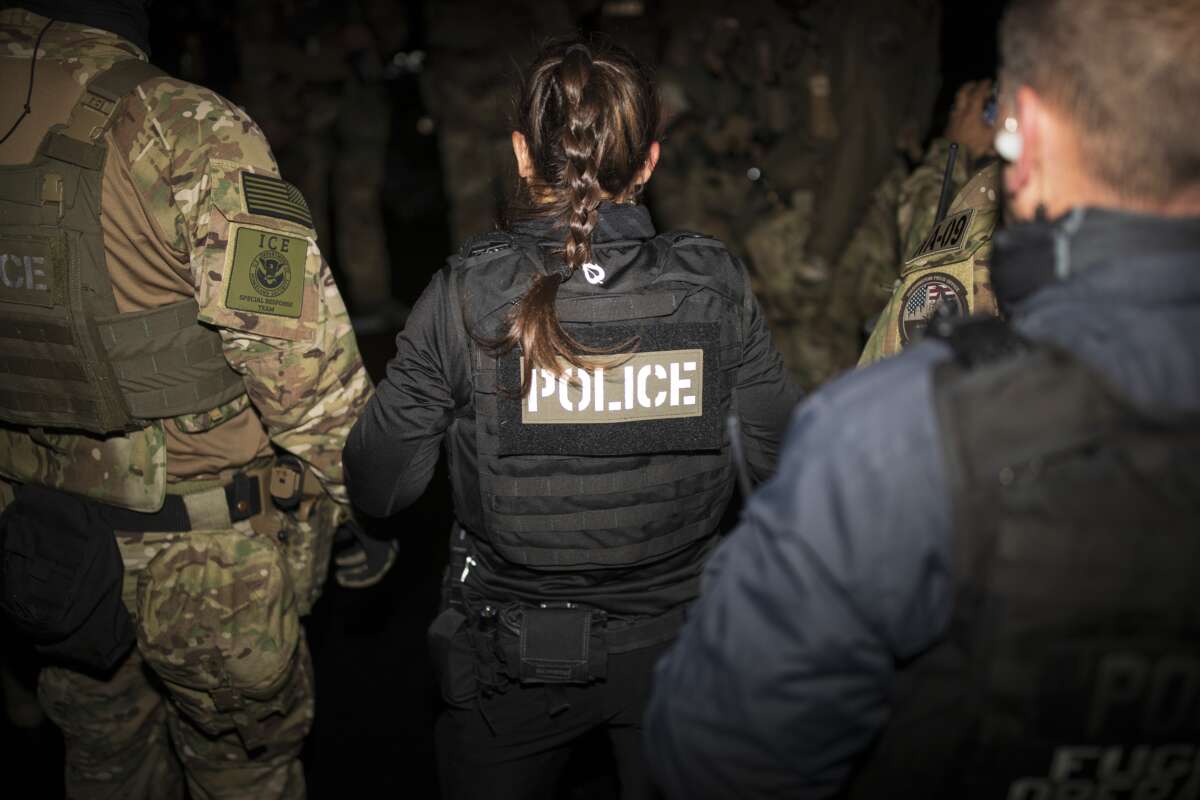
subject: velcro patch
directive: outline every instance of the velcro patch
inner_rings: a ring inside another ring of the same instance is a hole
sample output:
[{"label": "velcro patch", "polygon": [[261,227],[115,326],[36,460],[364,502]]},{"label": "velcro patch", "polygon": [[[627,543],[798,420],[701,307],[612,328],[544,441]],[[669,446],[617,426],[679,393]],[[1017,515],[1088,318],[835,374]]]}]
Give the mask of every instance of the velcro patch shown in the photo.
[{"label": "velcro patch", "polygon": [[975,212],[974,208],[969,208],[946,217],[943,221],[934,226],[929,235],[913,258],[922,258],[938,253],[955,250],[962,246],[970,229]]},{"label": "velcro patch", "polygon": [[309,243],[305,238],[289,236],[274,231],[239,226],[236,230],[225,305],[228,309],[298,319],[303,309],[305,268]]},{"label": "velcro patch", "polygon": [[576,368],[564,359],[559,359],[560,375],[545,369],[535,370],[531,387],[522,410],[522,424],[595,424],[700,417],[703,413],[703,392],[704,352],[701,348],[637,353],[631,355],[592,359],[596,363],[590,368]]},{"label": "velcro patch", "polygon": [[[591,357],[588,370],[571,369],[560,377],[540,369],[535,371],[530,393],[523,397],[501,388],[498,395],[499,455],[537,454],[606,455],[712,450],[722,447],[722,414],[729,397],[728,378],[720,364],[720,327],[718,323],[682,323],[670,325],[604,326],[603,338],[614,344],[636,337],[639,344],[636,353]],[[499,387],[519,387],[522,364],[519,354],[509,352],[499,361]]]},{"label": "velcro patch", "polygon": [[279,178],[242,171],[241,176],[247,213],[282,219],[309,228],[313,227],[311,213],[303,196],[295,186]]}]

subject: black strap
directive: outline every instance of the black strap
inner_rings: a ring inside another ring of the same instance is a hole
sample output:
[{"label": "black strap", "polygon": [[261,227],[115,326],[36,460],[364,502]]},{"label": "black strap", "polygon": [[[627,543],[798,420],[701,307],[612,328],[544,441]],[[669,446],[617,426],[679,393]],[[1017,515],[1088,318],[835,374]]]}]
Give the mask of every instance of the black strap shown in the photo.
[{"label": "black strap", "polygon": [[[157,512],[148,514],[108,505],[103,506],[102,516],[106,523],[119,532],[182,532],[191,530],[192,526],[182,495],[168,495],[162,508]],[[262,509],[260,479],[256,476],[238,474],[224,489],[232,523],[255,517]]]},{"label": "black strap", "polygon": [[669,641],[675,637],[685,621],[686,611],[681,607],[661,615],[623,627],[613,627],[620,624],[609,621],[609,627],[605,629],[604,636],[609,653],[623,653],[648,647]]},{"label": "black strap", "polygon": [[935,319],[926,332],[926,336],[944,341],[951,349],[958,364],[968,369],[1002,360],[1032,350],[1033,344],[1015,330],[1007,321],[991,316],[973,316],[965,318],[950,317]]}]

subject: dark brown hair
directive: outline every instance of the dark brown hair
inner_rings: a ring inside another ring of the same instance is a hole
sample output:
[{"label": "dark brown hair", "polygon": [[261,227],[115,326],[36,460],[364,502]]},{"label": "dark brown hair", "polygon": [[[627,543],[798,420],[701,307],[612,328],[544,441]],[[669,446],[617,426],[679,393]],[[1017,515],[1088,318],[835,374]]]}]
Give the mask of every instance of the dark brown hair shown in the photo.
[{"label": "dark brown hair", "polygon": [[1082,151],[1095,177],[1126,199],[1162,203],[1200,184],[1200,139],[1195,131],[1194,114],[1200,91],[1200,0],[1013,0],[1001,24],[1002,77],[1006,94],[1025,84],[1075,124],[1079,132]]},{"label": "dark brown hair", "polygon": [[565,270],[537,276],[510,316],[508,332],[497,345],[502,352],[519,345],[525,359],[521,392],[528,391],[534,367],[558,372],[558,357],[582,368],[580,353],[610,352],[583,346],[561,328],[555,308],[558,286],[592,258],[592,236],[602,199],[631,200],[642,189],[636,183],[659,131],[659,105],[656,90],[648,73],[631,53],[608,41],[575,39],[550,43],[544,48],[524,75],[513,127],[525,136],[534,173],[522,186],[513,217],[552,219],[566,232],[562,249]]}]

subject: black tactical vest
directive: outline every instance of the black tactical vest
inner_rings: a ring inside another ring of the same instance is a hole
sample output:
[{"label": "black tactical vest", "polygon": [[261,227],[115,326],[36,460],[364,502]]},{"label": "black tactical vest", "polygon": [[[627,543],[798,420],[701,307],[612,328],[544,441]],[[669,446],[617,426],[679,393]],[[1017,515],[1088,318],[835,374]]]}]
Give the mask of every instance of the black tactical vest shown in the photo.
[{"label": "black tactical vest", "polygon": [[162,74],[157,68],[135,59],[120,61],[91,79],[66,124],[55,125],[47,134],[31,164],[0,167],[0,420],[21,426],[79,430],[100,434],[141,429],[150,420],[208,411],[244,394],[241,378],[226,363],[219,334],[197,323],[197,303],[191,299],[146,311],[118,313],[106,266],[100,219],[103,171],[108,152],[103,137],[125,98],[142,82]]},{"label": "black tactical vest", "polygon": [[[506,331],[509,313],[536,274],[558,270],[552,242],[503,232],[479,240],[449,267],[451,294],[460,299],[471,359],[475,448],[450,447],[457,494],[479,490],[480,518],[460,520],[510,562],[541,569],[632,566],[674,552],[714,532],[732,492],[733,474],[723,423],[731,408],[733,373],[741,361],[743,278],[739,267],[719,241],[692,234],[662,235],[649,240],[609,241],[595,244],[595,259],[606,271],[602,290],[591,289],[585,279],[601,277],[601,272],[578,273],[559,288],[557,311],[563,327],[582,344],[603,349],[634,342],[619,354],[591,359],[585,371],[571,368],[559,376],[536,371],[530,395],[522,397],[520,352],[496,355],[490,344]],[[454,454],[474,449],[474,464]]]},{"label": "black tactical vest", "polygon": [[935,396],[954,499],[956,603],[946,641],[905,667],[896,684],[893,718],[850,793],[854,797],[908,796],[1056,800],[1060,798],[1179,798],[1200,796],[1200,419],[1154,419],[1136,410],[1077,359],[1046,346],[1026,344],[996,320],[959,327],[949,338],[959,357],[935,373]]}]

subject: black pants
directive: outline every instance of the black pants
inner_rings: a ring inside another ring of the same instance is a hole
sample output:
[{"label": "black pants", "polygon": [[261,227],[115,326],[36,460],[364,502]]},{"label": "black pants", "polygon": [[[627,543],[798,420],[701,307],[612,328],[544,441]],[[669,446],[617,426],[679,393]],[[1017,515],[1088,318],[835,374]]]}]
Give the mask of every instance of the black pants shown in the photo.
[{"label": "black pants", "polygon": [[443,800],[550,800],[569,758],[572,744],[595,728],[603,727],[609,736],[619,774],[622,800],[650,800],[658,796],[647,770],[642,743],[642,716],[647,702],[654,665],[669,643],[609,656],[606,679],[586,686],[560,685],[511,685],[506,692],[443,710],[436,727]]}]

